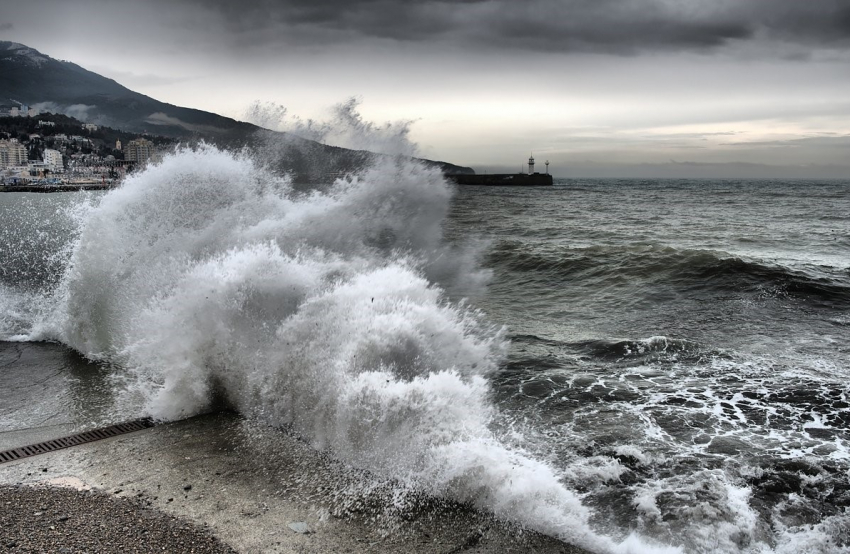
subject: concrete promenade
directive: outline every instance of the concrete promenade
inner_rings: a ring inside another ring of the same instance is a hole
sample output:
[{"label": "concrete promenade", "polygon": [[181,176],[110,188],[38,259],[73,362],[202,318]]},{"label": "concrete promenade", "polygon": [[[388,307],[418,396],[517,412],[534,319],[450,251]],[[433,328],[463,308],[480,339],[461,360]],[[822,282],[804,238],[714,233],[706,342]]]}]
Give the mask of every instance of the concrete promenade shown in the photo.
[{"label": "concrete promenade", "polygon": [[[279,431],[253,428],[233,414],[202,416],[12,462],[0,464],[0,485],[9,484],[66,486],[99,489],[117,497],[132,497],[166,513],[205,526],[228,545],[243,553],[328,553],[332,552],[419,553],[516,553],[525,552],[579,554],[583,551],[534,533],[522,532],[464,507],[426,500],[414,507],[394,512],[385,487],[363,493],[363,476],[317,453],[302,442]],[[43,440],[44,434],[33,431],[33,437]]]}]

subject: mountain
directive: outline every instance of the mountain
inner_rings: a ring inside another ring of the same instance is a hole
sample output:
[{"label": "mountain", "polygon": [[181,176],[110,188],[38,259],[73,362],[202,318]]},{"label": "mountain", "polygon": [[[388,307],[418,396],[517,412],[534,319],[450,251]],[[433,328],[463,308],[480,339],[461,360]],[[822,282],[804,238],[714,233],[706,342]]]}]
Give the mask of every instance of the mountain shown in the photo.
[{"label": "mountain", "polygon": [[130,90],[115,81],[89,71],[71,62],[56,60],[22,44],[0,41],[0,104],[8,104],[12,100],[33,106],[44,102],[49,107],[72,111],[67,114],[95,123],[133,132],[146,132],[176,138],[187,138],[202,134],[214,136],[246,136],[259,129],[253,125],[199,110],[171,105]]},{"label": "mountain", "polygon": [[[0,105],[11,105],[16,102],[38,107],[46,111],[62,112],[90,122],[136,133],[144,132],[178,139],[203,139],[225,147],[236,147],[269,141],[271,135],[287,150],[283,169],[293,171],[301,180],[314,181],[324,174],[348,171],[358,166],[375,154],[329,146],[285,133],[274,133],[254,125],[200,110],[171,105],[133,91],[112,80],[87,70],[71,62],[56,60],[20,43],[0,41]],[[474,173],[472,169],[447,163],[423,160],[427,163],[438,166],[446,173]],[[318,162],[318,166],[309,167],[308,163]]]}]

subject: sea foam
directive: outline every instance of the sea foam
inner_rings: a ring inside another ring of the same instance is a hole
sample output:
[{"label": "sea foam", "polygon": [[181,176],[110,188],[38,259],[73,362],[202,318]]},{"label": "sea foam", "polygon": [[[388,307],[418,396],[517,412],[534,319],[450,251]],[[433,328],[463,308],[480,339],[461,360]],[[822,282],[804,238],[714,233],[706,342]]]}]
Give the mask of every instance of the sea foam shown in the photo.
[{"label": "sea foam", "polygon": [[464,302],[451,302],[445,288],[484,282],[486,274],[476,269],[470,251],[444,244],[442,230],[452,191],[439,171],[405,158],[380,158],[370,167],[313,192],[295,191],[289,180],[266,169],[249,155],[202,146],[179,151],[129,178],[94,206],[78,212],[79,227],[61,283],[51,295],[52,307],[35,321],[27,338],[58,340],[92,358],[114,364],[123,415],[146,415],[170,421],[209,411],[222,402],[263,423],[287,428],[338,459],[379,477],[438,496],[468,503],[501,517],[599,552],[673,552],[677,549],[652,549],[634,535],[619,543],[594,532],[580,498],[561,483],[557,470],[516,447],[508,447],[493,429],[499,414],[490,401],[487,376],[497,368],[507,349],[504,332]]}]

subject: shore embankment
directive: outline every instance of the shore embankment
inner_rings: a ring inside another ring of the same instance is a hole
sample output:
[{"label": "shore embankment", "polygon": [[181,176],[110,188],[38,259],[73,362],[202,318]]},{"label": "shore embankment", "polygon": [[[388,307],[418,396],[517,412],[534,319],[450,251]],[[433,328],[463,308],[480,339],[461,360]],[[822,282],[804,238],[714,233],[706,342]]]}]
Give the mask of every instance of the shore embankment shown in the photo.
[{"label": "shore embankment", "polygon": [[71,192],[84,190],[88,191],[97,190],[107,190],[115,188],[115,184],[87,183],[81,184],[42,185],[0,185],[0,192],[26,192],[41,193],[64,192]]},{"label": "shore embankment", "polygon": [[[225,544],[243,553],[324,553],[328,552],[425,553],[474,552],[484,554],[529,552],[575,554],[585,552],[551,538],[515,528],[466,507],[426,499],[400,510],[393,506],[392,490],[363,484],[362,475],[322,455],[295,438],[276,430],[262,430],[234,415],[220,414],[189,419],[0,465],[0,486],[9,503],[24,498],[17,525],[33,536],[32,541],[56,539],[47,551],[73,548],[67,536],[55,533],[63,524],[68,534],[96,534],[105,541],[122,534],[142,533],[138,525],[120,525],[102,514],[125,511],[128,518],[140,520],[150,551],[183,551],[157,539],[171,526],[184,541],[195,541],[197,552],[227,552]],[[20,488],[62,485],[78,489],[53,495]],[[84,512],[91,522],[79,527],[67,524]],[[43,493],[45,501],[25,515]],[[221,540],[223,544],[211,542],[211,536]],[[129,504],[113,504],[122,499]],[[94,489],[95,494],[79,489]]]}]

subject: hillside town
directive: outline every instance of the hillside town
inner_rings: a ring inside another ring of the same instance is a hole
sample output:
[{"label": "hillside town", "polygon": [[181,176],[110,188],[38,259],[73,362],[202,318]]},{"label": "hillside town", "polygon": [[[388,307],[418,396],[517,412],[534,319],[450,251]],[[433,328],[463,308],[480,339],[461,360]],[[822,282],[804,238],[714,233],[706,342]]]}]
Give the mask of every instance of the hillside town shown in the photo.
[{"label": "hillside town", "polygon": [[90,123],[85,123],[61,114],[43,113],[24,104],[7,107],[0,106],[0,186],[11,187],[99,186],[107,188],[120,182],[129,172],[161,158],[163,152],[173,144],[173,140],[146,134],[139,136]]}]

